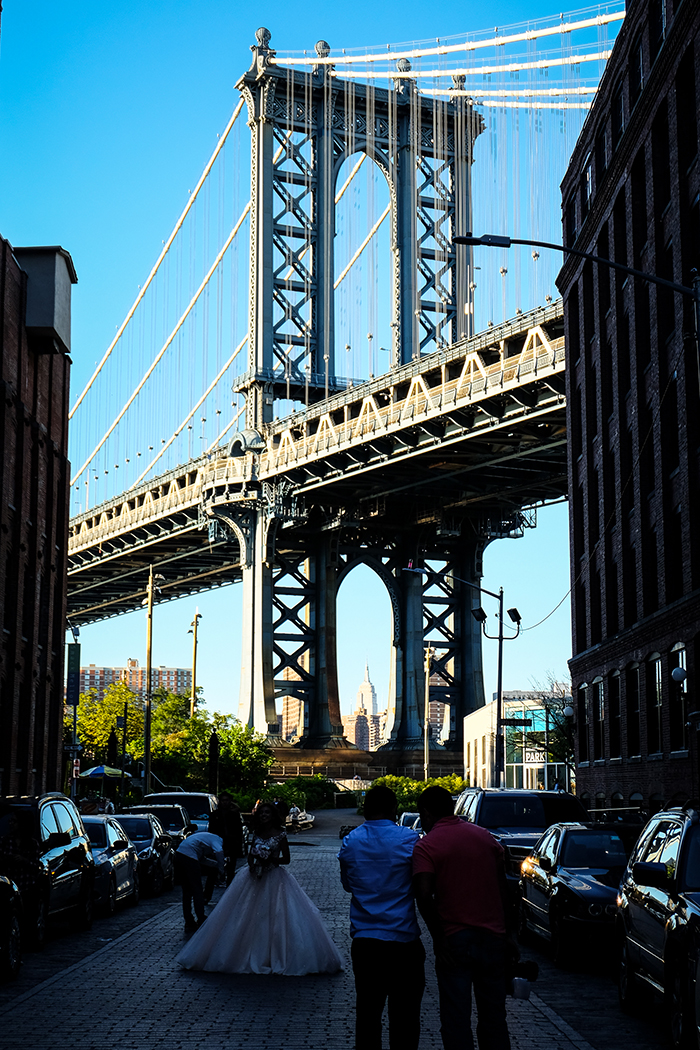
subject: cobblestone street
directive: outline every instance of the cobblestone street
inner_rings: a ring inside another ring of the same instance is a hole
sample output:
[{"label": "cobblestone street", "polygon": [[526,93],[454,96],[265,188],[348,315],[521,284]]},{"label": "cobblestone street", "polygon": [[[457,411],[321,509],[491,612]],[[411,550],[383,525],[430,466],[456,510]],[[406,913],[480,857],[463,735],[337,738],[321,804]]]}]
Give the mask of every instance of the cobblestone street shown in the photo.
[{"label": "cobblestone street", "polygon": [[[181,971],[173,961],[185,938],[177,889],[160,898],[146,900],[136,909],[120,909],[112,919],[97,919],[90,933],[77,935],[57,926],[44,952],[27,954],[19,981],[0,987],[0,1047],[4,1050],[98,1050],[118,1045],[121,1050],[233,1050],[250,1046],[296,1050],[344,1050],[353,1046],[353,978],[349,963],[348,898],[340,885],[336,858],[339,824],[358,822],[349,814],[318,813],[314,831],[292,839],[292,872],[321,910],[330,932],[346,959],[346,970],[335,976],[277,977],[246,975],[236,976]],[[587,972],[568,973],[555,968],[545,953],[529,949],[523,954],[540,962],[541,974],[530,1002],[507,1001],[513,1050],[616,1050],[625,1045],[640,1050],[654,1050],[667,1044],[653,1008],[647,1018],[631,1019],[620,1012],[612,978]],[[428,938],[427,988],[423,1004],[422,1050],[441,1047],[436,990]]]}]

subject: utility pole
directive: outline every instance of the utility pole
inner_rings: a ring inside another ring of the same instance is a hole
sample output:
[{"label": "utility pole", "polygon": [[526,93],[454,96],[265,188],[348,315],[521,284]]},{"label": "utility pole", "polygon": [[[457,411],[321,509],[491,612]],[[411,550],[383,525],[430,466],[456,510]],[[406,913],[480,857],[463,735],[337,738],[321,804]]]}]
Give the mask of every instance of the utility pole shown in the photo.
[{"label": "utility pole", "polygon": [[197,641],[198,621],[202,618],[197,609],[188,633],[193,635],[192,675],[192,680],[190,706],[190,718],[194,717],[196,701],[196,676],[197,654]]},{"label": "utility pole", "polygon": [[154,573],[152,564],[149,569],[149,577],[147,591],[147,597],[144,602],[147,609],[147,637],[146,660],[146,688],[144,734],[144,795],[150,794],[151,766],[151,727],[152,705],[152,630],[154,591],[159,591],[155,584],[155,580],[162,581],[164,577]]}]

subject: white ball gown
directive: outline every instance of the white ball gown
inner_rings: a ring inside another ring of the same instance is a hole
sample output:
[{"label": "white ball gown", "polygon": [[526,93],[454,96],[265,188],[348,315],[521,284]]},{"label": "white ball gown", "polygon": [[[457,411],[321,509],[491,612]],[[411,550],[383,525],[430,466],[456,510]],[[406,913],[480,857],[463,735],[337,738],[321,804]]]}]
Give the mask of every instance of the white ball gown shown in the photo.
[{"label": "white ball gown", "polygon": [[289,871],[271,863],[271,858],[279,855],[279,844],[286,835],[283,831],[268,839],[254,838],[250,851],[254,858],[253,865],[241,870],[233,880],[210,915],[177,956],[176,961],[182,968],[215,972],[296,975],[315,973],[334,973],[342,969],[342,959],[324,924],[319,911]]}]

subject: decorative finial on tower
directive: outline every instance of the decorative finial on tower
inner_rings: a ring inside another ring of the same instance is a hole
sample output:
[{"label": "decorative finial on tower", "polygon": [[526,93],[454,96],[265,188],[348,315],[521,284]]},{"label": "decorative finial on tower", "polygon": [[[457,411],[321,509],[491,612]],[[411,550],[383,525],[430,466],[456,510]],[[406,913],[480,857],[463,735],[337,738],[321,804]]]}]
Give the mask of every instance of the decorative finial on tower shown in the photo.
[{"label": "decorative finial on tower", "polygon": [[465,89],[466,80],[466,76],[463,74],[452,74],[451,78],[455,89],[461,91]]},{"label": "decorative finial on tower", "polygon": [[254,57],[253,64],[259,74],[263,72],[269,65],[276,52],[269,47],[271,37],[271,33],[266,27],[261,27],[256,30],[255,34],[256,44],[250,46]]},{"label": "decorative finial on tower", "polygon": [[[411,90],[415,85],[413,79],[407,79],[401,76],[394,77],[394,87],[397,92],[404,94]],[[397,73],[402,74],[410,72],[412,68],[411,62],[406,58],[400,58],[397,62]]]},{"label": "decorative finial on tower", "polygon": [[[329,43],[321,38],[315,45],[315,49],[316,55],[320,58],[327,58],[331,52],[331,48]],[[336,67],[331,63],[324,63],[313,67],[313,73],[316,75],[326,75],[331,73]]]}]

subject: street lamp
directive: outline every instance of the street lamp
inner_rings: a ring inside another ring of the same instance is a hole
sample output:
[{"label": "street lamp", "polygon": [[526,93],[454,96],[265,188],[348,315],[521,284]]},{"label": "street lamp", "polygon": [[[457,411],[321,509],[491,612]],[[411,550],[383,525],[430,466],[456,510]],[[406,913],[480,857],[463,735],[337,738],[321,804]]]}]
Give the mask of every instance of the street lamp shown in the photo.
[{"label": "street lamp", "polygon": [[161,581],[165,579],[162,575],[153,573],[152,564],[149,568],[149,577],[147,589],[147,597],[142,603],[147,609],[147,639],[146,662],[146,695],[144,729],[144,795],[150,794],[151,760],[151,724],[152,702],[152,628],[154,592],[160,593],[160,589],[156,585],[156,581]]},{"label": "street lamp", "polygon": [[[497,684],[496,737],[496,747],[495,764],[493,772],[494,786],[501,787],[501,778],[505,768],[504,755],[503,726],[503,695],[502,680],[504,635],[503,630],[503,613],[504,603],[502,586],[497,594],[471,584],[476,589],[497,599],[499,603],[499,610],[498,615],[499,627],[497,635],[490,635],[486,630],[487,615],[481,607],[472,610],[472,616],[480,624],[484,637],[498,641]],[[516,634],[507,640],[513,640],[519,636],[521,625],[521,617],[516,607],[507,610],[510,619],[516,626]]]},{"label": "street lamp", "polygon": [[198,621],[202,618],[197,609],[194,619],[191,624],[188,633],[193,635],[192,677],[192,681],[190,705],[190,719],[194,716],[196,700],[196,673],[197,651],[197,639]]},{"label": "street lamp", "polygon": [[[496,782],[493,786],[500,786],[501,775],[504,769],[503,726],[502,710],[503,706],[502,672],[504,635],[503,630],[503,587],[497,594],[469,581],[453,576],[453,580],[464,584],[472,589],[497,599],[499,603],[499,635],[491,635],[487,633],[485,626],[487,615],[481,606],[471,610],[473,618],[480,624],[485,637],[498,641],[497,692],[496,758],[494,772]],[[516,633],[509,640],[513,640],[520,634],[521,618],[517,608],[510,608],[507,613],[517,627]],[[425,722],[427,728],[428,712],[427,706],[428,700],[429,660],[426,656],[426,705]],[[427,575],[429,570],[414,568],[412,566],[404,567],[403,571]],[[427,770],[427,756],[424,761]],[[424,737],[424,747],[428,747]]]},{"label": "street lamp", "polygon": [[469,233],[463,236],[457,235],[453,237],[453,243],[474,246],[480,245],[492,247],[509,248],[513,245],[521,245],[548,248],[615,269],[648,282],[666,287],[693,300],[694,305],[696,361],[698,373],[698,380],[700,385],[700,275],[697,270],[692,270],[693,280],[692,287],[681,285],[663,278],[632,268],[620,263],[578,249],[555,243],[490,234],[486,234],[479,237]]}]

